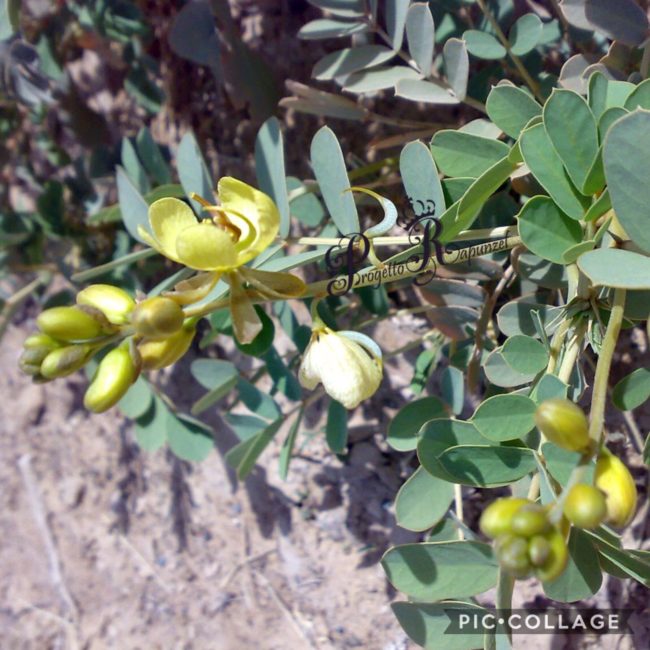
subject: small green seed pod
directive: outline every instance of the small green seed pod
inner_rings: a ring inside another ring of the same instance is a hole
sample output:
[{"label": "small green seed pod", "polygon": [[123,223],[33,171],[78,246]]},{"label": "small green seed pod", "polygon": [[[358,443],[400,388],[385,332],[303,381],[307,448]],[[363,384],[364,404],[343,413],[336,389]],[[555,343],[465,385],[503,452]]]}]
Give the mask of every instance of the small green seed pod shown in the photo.
[{"label": "small green seed pod", "polygon": [[607,505],[605,495],[598,489],[590,485],[584,484],[577,484],[572,487],[567,496],[565,501],[563,510],[564,514],[571,523],[579,528],[588,529],[596,528],[605,518],[607,514]]},{"label": "small green seed pod", "polygon": [[42,332],[54,338],[64,341],[82,341],[96,338],[104,334],[105,330],[100,320],[81,308],[74,306],[62,306],[45,310],[37,317],[37,325]]},{"label": "small green seed pod", "polygon": [[495,552],[500,565],[508,572],[517,577],[522,578],[527,576],[530,572],[532,568],[528,555],[528,543],[524,538],[509,534],[497,538],[495,546]]},{"label": "small green seed pod", "polygon": [[50,350],[60,346],[60,343],[46,334],[39,332],[28,337],[23,343],[23,347],[27,350],[44,348]]},{"label": "small green seed pod", "polygon": [[131,319],[136,335],[153,340],[158,340],[166,338],[178,332],[183,327],[184,317],[182,309],[173,299],[156,296],[145,300],[137,305],[132,314]]},{"label": "small green seed pod", "polygon": [[171,365],[177,361],[186,353],[190,346],[195,334],[195,327],[184,327],[168,338],[161,340],[153,340],[145,339],[137,345],[137,349],[141,356],[143,370],[154,370],[163,368]]},{"label": "small green seed pod", "polygon": [[543,507],[533,503],[531,503],[522,507],[513,515],[510,528],[514,534],[529,538],[547,531],[551,528],[548,520],[546,512]]},{"label": "small green seed pod", "polygon": [[100,310],[111,324],[117,325],[121,325],[125,324],[129,321],[129,317],[135,306],[135,301],[127,292],[115,286],[104,284],[94,284],[84,289],[77,294],[76,300],[77,304],[92,307]]},{"label": "small green seed pod", "polygon": [[591,443],[588,432],[588,423],[584,412],[576,404],[566,399],[554,398],[545,401],[538,406],[535,415],[535,422],[541,433],[550,441],[562,448],[571,451],[585,452],[589,450]]},{"label": "small green seed pod", "polygon": [[80,344],[78,345],[71,345],[54,349],[45,357],[40,366],[40,372],[43,377],[47,379],[53,379],[67,376],[82,368],[87,362],[93,349],[87,345]]},{"label": "small green seed pod", "polygon": [[498,499],[493,502],[484,510],[479,523],[480,530],[488,537],[494,539],[500,536],[511,532],[511,522],[513,517],[518,510],[531,502],[525,498],[507,497]]},{"label": "small green seed pod", "polygon": [[548,541],[543,535],[536,535],[529,540],[528,547],[528,555],[532,564],[536,567],[543,566],[547,560],[551,551],[550,543]]},{"label": "small green seed pod", "polygon": [[549,553],[544,563],[535,570],[535,575],[542,581],[551,581],[559,577],[566,567],[568,560],[568,551],[564,536],[560,530],[554,527],[550,532],[544,535],[549,545]]},{"label": "small green seed pod", "polygon": [[88,410],[99,413],[105,411],[115,405],[124,395],[138,376],[138,371],[130,353],[128,344],[123,344],[108,353],[100,362],[91,383],[84,396],[84,405]]}]

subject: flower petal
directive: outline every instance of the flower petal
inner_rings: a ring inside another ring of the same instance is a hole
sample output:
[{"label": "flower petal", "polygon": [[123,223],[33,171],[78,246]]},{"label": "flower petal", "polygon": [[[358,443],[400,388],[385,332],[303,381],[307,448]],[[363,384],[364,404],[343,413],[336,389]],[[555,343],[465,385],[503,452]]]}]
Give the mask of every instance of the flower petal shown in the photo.
[{"label": "flower petal", "polygon": [[260,318],[245,290],[243,289],[240,276],[236,272],[228,274],[227,279],[230,285],[230,308],[234,333],[238,341],[244,344],[251,343],[264,327]]},{"label": "flower petal", "polygon": [[[177,256],[176,243],[179,234],[184,230],[197,224],[197,220],[191,208],[184,202],[175,198],[167,197],[156,201],[149,207],[149,221],[158,246],[153,246],[160,252],[174,261],[180,261]],[[152,243],[146,236],[147,243]]]},{"label": "flower petal", "polygon": [[312,350],[317,343],[317,333],[314,333],[308,346],[304,353],[298,376],[300,384],[305,388],[313,391],[320,382],[320,372],[313,362]]},{"label": "flower petal", "polygon": [[197,274],[193,277],[176,284],[173,291],[167,291],[162,294],[166,297],[170,298],[180,305],[186,305],[195,303],[204,298],[212,289],[216,284],[220,277],[220,272],[205,272]]},{"label": "flower petal", "polygon": [[230,177],[224,177],[219,180],[217,191],[222,207],[226,212],[231,211],[244,218],[251,224],[254,231],[254,238],[245,234],[240,246],[241,250],[238,259],[238,265],[244,264],[255,257],[269,246],[278,233],[280,221],[280,214],[274,202],[268,195],[237,179]]},{"label": "flower petal", "polygon": [[302,279],[289,273],[263,271],[242,267],[240,273],[244,279],[248,281],[257,292],[263,297],[283,299],[290,298],[296,298],[302,295],[306,291],[306,286]]},{"label": "flower petal", "polygon": [[175,250],[179,261],[188,267],[200,270],[227,271],[237,266],[237,256],[233,241],[228,233],[209,222],[204,222],[187,227],[179,233],[175,241]]}]

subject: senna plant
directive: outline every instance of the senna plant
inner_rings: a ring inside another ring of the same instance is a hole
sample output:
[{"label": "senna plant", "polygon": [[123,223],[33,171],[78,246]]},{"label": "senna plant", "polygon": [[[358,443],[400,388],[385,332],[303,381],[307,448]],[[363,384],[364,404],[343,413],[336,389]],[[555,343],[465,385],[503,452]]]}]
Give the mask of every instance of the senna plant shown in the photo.
[{"label": "senna plant", "polygon": [[[633,445],[649,464],[649,448],[630,413],[650,397],[650,374],[641,367],[611,387],[612,364],[622,331],[650,327],[649,187],[643,172],[650,167],[650,80],[648,74],[647,16],[632,0],[615,5],[627,19],[607,22],[609,3],[569,2],[552,22],[527,13],[505,29],[501,2],[384,3],[314,1],[334,15],[301,29],[302,38],[353,37],[354,44],[318,62],[315,76],[360,93],[392,88],[403,98],[431,104],[463,104],[485,115],[457,129],[427,124],[429,142],[410,136],[397,157],[349,170],[336,134],[326,125],[314,135],[309,149],[313,180],[287,176],[282,131],[275,117],[264,122],[255,143],[256,187],[226,175],[215,184],[191,132],[182,139],[176,157],[180,184],[165,183],[154,197],[137,184],[151,168],[131,154],[117,176],[120,218],[139,248],[107,264],[78,272],[73,279],[85,284],[72,304],[44,310],[37,319],[38,331],[26,339],[20,365],[36,381],[50,381],[86,367],[91,375],[83,403],[94,412],[117,406],[136,422],[136,438],[145,449],[156,450],[166,443],[181,458],[199,461],[212,450],[211,434],[195,416],[228,395],[249,412],[225,416],[241,440],[226,456],[241,477],[246,476],[286,421],[290,423],[279,459],[285,477],[306,409],[319,398],[329,400],[325,439],[335,454],[347,448],[347,413],[380,391],[387,358],[417,348],[411,399],[396,415],[385,432],[388,446],[417,458],[417,466],[395,498],[397,524],[423,534],[424,541],[391,548],[381,560],[389,581],[409,599],[392,605],[399,622],[414,641],[425,648],[509,647],[511,632],[504,623],[482,637],[471,634],[445,636],[450,608],[483,613],[490,605],[484,594],[496,587],[496,608],[509,610],[516,579],[536,578],[549,599],[570,603],[591,597],[600,587],[605,573],[650,587],[649,551],[623,547],[622,535],[638,512],[637,480],[622,458],[606,419],[607,398],[626,415]],[[192,363],[192,374],[207,391],[186,416],[159,393],[154,372],[175,364],[199,338],[201,349],[228,337],[244,353],[261,362],[246,376],[229,361],[205,357]],[[427,316],[429,331],[404,349],[383,351],[364,330],[399,312],[390,308],[387,291],[406,290],[418,302],[404,311]],[[323,115],[398,124],[343,96],[293,84],[298,94],[284,105]],[[145,295],[108,282],[112,273],[160,255],[176,265],[177,271]],[[502,62],[508,75],[484,93],[470,81],[468,57]],[[527,61],[560,40],[568,56],[558,77],[546,76]],[[463,495],[475,490],[498,490],[475,526],[463,514]],[[568,55],[575,27],[594,30],[602,56]],[[441,21],[453,8],[476,3],[484,21],[466,29]],[[285,358],[276,349],[276,323],[287,333],[294,346]],[[437,393],[420,397],[437,366],[442,369]],[[433,9],[442,12],[435,36],[442,41],[442,59],[436,58]],[[255,385],[266,374],[274,384],[271,396]],[[364,321],[356,316],[361,304],[372,314]]]}]

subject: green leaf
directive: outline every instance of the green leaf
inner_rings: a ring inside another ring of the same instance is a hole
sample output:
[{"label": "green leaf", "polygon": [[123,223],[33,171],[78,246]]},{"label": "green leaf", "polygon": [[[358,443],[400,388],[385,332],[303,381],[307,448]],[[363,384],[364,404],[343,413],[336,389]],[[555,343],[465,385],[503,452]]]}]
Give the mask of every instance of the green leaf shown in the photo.
[{"label": "green leaf", "polygon": [[469,58],[466,44],[463,40],[456,38],[450,38],[446,40],[443,49],[443,56],[445,72],[448,82],[455,96],[460,100],[464,100],[466,96],[469,76]]},{"label": "green leaf", "polygon": [[503,345],[502,354],[505,361],[516,371],[523,374],[537,374],[547,366],[548,360],[548,353],[544,345],[535,338],[523,335],[517,335],[507,339]]},{"label": "green leaf", "polygon": [[163,401],[158,396],[153,396],[153,400],[151,401],[147,410],[136,419],[134,431],[135,438],[139,446],[146,451],[152,452],[163,446],[167,438],[167,429],[166,425],[169,415],[169,411]]},{"label": "green leaf", "polygon": [[498,41],[496,37],[489,33],[478,30],[466,30],[463,35],[463,39],[466,43],[468,51],[473,55],[482,59],[492,60],[504,58],[507,53],[505,47]]},{"label": "green leaf", "polygon": [[266,362],[268,371],[274,383],[273,389],[282,393],[292,400],[299,400],[302,395],[302,389],[294,373],[289,369],[280,355],[273,345],[262,357]]},{"label": "green leaf", "polygon": [[281,447],[279,458],[279,474],[281,479],[286,481],[288,475],[289,465],[292,457],[297,436],[304,412],[304,406],[302,406],[292,424],[290,430]]},{"label": "green leaf", "polygon": [[283,417],[279,419],[267,426],[267,428],[254,436],[240,443],[228,451],[225,456],[228,463],[232,466],[236,468],[238,478],[241,480],[245,479],[253,469],[258,459],[273,439],[281,427],[284,421]]},{"label": "green leaf", "polygon": [[128,177],[124,170],[118,166],[116,176],[117,187],[120,210],[125,227],[131,236],[139,242],[144,243],[137,231],[138,224],[149,232],[148,207],[147,203]]},{"label": "green leaf", "polygon": [[458,104],[459,100],[451,91],[449,88],[437,82],[420,80],[411,78],[400,78],[395,85],[395,95],[413,101],[434,104]]},{"label": "green leaf", "polygon": [[[567,484],[572,473],[580,461],[581,455],[577,452],[566,450],[550,442],[547,442],[542,445],[541,450],[549,472],[553,478],[563,486]],[[591,461],[583,480],[588,483],[592,483],[595,466]]]},{"label": "green leaf", "polygon": [[566,267],[561,264],[555,264],[541,258],[531,252],[520,253],[519,259],[518,270],[521,278],[528,280],[533,283],[545,288],[556,289],[565,289],[567,286],[567,278]]},{"label": "green leaf", "polygon": [[436,133],[431,141],[431,151],[438,167],[445,175],[456,177],[471,177],[476,178],[507,156],[509,149],[506,144],[497,140],[482,137],[454,130],[441,130]]},{"label": "green leaf", "polygon": [[339,230],[343,234],[358,232],[360,228],[358,215],[352,192],[349,191],[350,184],[342,152],[336,136],[329,127],[322,127],[313,138],[311,145],[311,163],[322,195],[332,219]]},{"label": "green leaf", "polygon": [[586,222],[595,221],[604,214],[611,208],[611,197],[607,188],[592,204],[584,215],[584,219]]},{"label": "green leaf", "polygon": [[612,107],[624,107],[628,98],[635,88],[634,84],[628,82],[609,80],[601,71],[596,71],[589,77],[588,102],[590,107],[596,119],[599,120],[605,111]]},{"label": "green leaf", "polygon": [[255,145],[255,168],[259,188],[273,199],[280,213],[281,220],[279,234],[283,238],[288,237],[290,226],[290,214],[285,173],[284,150],[283,138],[277,118],[271,116],[262,126],[257,135]]},{"label": "green leaf", "polygon": [[214,447],[212,429],[201,422],[185,415],[179,415],[169,412],[167,423],[167,438],[170,449],[176,456],[184,460],[195,462],[203,461]]},{"label": "green leaf", "polygon": [[647,170],[650,165],[650,111],[638,109],[616,121],[609,130],[603,146],[603,159],[608,187],[613,207],[621,224],[632,241],[646,252],[650,254],[650,229],[648,223],[647,207],[650,200],[650,185],[647,181]]},{"label": "green leaf", "polygon": [[427,650],[475,650],[482,640],[474,634],[455,634],[451,635],[445,633],[451,622],[445,610],[464,611],[469,615],[480,615],[486,612],[482,607],[464,602],[444,601],[440,603],[394,602],[391,605],[393,612],[406,633],[413,642]]},{"label": "green leaf", "polygon": [[361,45],[353,48],[347,48],[333,52],[320,59],[315,65],[312,71],[312,78],[319,80],[329,80],[381,64],[395,57],[395,52],[386,46],[378,45]]},{"label": "green leaf", "polygon": [[508,84],[494,86],[487,98],[486,107],[487,113],[491,120],[505,133],[513,138],[518,138],[520,133],[530,120],[542,113],[542,107],[525,91],[515,86]]},{"label": "green leaf", "polygon": [[524,56],[537,46],[542,35],[543,24],[539,17],[533,13],[521,15],[510,29],[508,36],[511,46],[512,53],[517,56]]},{"label": "green leaf", "polygon": [[[214,203],[214,190],[215,186],[196,140],[192,132],[187,132],[181,140],[177,150],[176,164],[180,181],[187,196],[194,193],[209,201]],[[197,201],[191,200],[192,205],[197,213],[201,213],[202,207]]]},{"label": "green leaf", "polygon": [[531,251],[544,259],[560,264],[564,263],[564,253],[571,247],[581,242],[583,235],[581,226],[558,208],[551,198],[537,196],[527,201],[517,217],[519,224],[519,234],[525,246]]},{"label": "green leaf", "polygon": [[646,555],[638,556],[639,551],[635,551],[631,549],[622,549],[612,545],[599,534],[593,531],[585,531],[585,534],[590,537],[598,549],[601,559],[604,558],[612,564],[621,572],[626,576],[635,580],[646,587],[650,589],[650,561]]},{"label": "green leaf", "polygon": [[399,51],[402,47],[405,25],[407,18],[407,13],[409,8],[410,0],[386,0],[385,5],[386,30],[394,50]]},{"label": "green leaf", "polygon": [[398,492],[395,503],[395,514],[398,526],[413,531],[423,531],[431,528],[444,517],[454,496],[454,488],[452,484],[428,473],[424,468],[419,467],[404,484]]},{"label": "green leaf", "polygon": [[326,440],[331,452],[337,454],[342,454],[346,452],[348,440],[348,414],[346,409],[337,401],[333,399],[329,402],[326,426]]},{"label": "green leaf", "polygon": [[268,420],[276,420],[281,414],[280,408],[273,398],[265,392],[260,391],[256,386],[240,378],[237,381],[237,388],[240,399],[248,409],[259,416]]},{"label": "green leaf", "polygon": [[606,110],[601,116],[598,123],[598,129],[601,142],[604,142],[608,132],[612,125],[620,118],[628,114],[628,111],[619,107],[613,107]]},{"label": "green leaf", "polygon": [[337,38],[351,35],[356,33],[368,31],[368,26],[363,22],[351,22],[347,21],[324,18],[311,21],[301,27],[297,34],[298,38],[305,40],[311,40],[331,38]]},{"label": "green leaf", "polygon": [[232,413],[224,413],[224,419],[234,431],[237,437],[241,440],[246,440],[256,435],[266,428],[268,422],[257,416],[248,414]]},{"label": "green leaf", "polygon": [[0,40],[5,40],[10,38],[20,27],[20,0],[3,0],[0,3]]},{"label": "green leaf", "polygon": [[[374,92],[380,90],[395,87],[402,79],[420,79],[420,74],[412,68],[405,65],[391,65],[389,66],[380,66],[351,74],[345,80],[344,90],[358,94]],[[367,112],[357,117],[347,117],[344,119],[363,119]],[[360,107],[354,105],[357,112],[361,111]],[[347,109],[349,114],[351,109]]]},{"label": "green leaf", "polygon": [[619,381],[614,388],[612,396],[613,402],[620,410],[629,411],[634,409],[640,406],[650,398],[650,368],[643,367],[637,369]]},{"label": "green leaf", "polygon": [[438,459],[444,469],[455,481],[464,485],[479,487],[496,487],[510,484],[524,477],[536,468],[535,455],[530,449],[514,447],[478,446],[467,445],[463,446],[452,447],[441,454]]},{"label": "green leaf", "polygon": [[400,410],[389,424],[387,436],[387,442],[394,449],[401,451],[409,451],[415,449],[418,443],[418,433],[423,424],[435,418],[446,415],[445,408],[441,400],[436,397],[430,396],[409,403]]},{"label": "green leaf", "polygon": [[418,2],[410,6],[406,15],[406,33],[408,41],[409,52],[420,70],[426,76],[430,76],[434,50],[435,36],[434,21],[428,3]]},{"label": "green leaf", "polygon": [[533,320],[533,312],[537,312],[545,325],[551,322],[555,317],[559,310],[548,305],[544,305],[536,302],[534,298],[526,296],[509,302],[501,308],[497,314],[497,322],[500,330],[507,336],[513,336],[519,334],[523,334],[529,336],[537,336],[536,330]]},{"label": "green leaf", "polygon": [[240,343],[236,338],[235,343],[240,351],[251,356],[262,357],[269,349],[273,343],[275,335],[275,327],[273,322],[261,306],[255,305],[255,310],[262,324],[262,329],[253,340],[253,341],[247,344]]},{"label": "green leaf", "polygon": [[236,384],[239,377],[237,369],[231,362],[211,359],[198,359],[192,363],[190,370],[194,378],[205,388],[209,391],[193,405],[191,411],[194,415],[200,413],[208,408],[232,390]]},{"label": "green leaf", "polygon": [[399,161],[401,178],[407,195],[417,215],[425,211],[432,212],[435,217],[445,211],[445,200],[437,169],[429,148],[423,143],[419,141],[414,141],[407,144],[401,152]]},{"label": "green leaf", "polygon": [[587,534],[576,527],[572,527],[568,543],[569,558],[567,566],[560,576],[551,582],[543,582],[543,588],[546,596],[556,601],[569,603],[585,599],[592,596],[599,590],[602,583],[602,572],[599,564],[595,559],[596,549]]},{"label": "green leaf", "polygon": [[168,185],[172,184],[172,180],[169,168],[163,156],[159,146],[154,141],[150,131],[147,127],[142,127],[138,133],[136,140],[137,151],[142,162],[148,172],[158,185]]},{"label": "green leaf", "polygon": [[383,557],[381,563],[391,584],[397,589],[412,598],[426,602],[430,602],[446,598],[454,598],[467,597],[484,592],[496,584],[497,572],[497,564],[489,545],[477,542],[465,541],[407,544],[389,549]]},{"label": "green leaf", "polygon": [[647,38],[648,24],[648,19],[644,10],[632,0],[617,0],[614,5],[608,0],[586,0],[585,7],[585,16],[592,28],[612,39],[631,46],[639,46]]},{"label": "green leaf", "polygon": [[452,366],[448,366],[442,373],[440,379],[440,385],[441,395],[445,402],[449,405],[451,410],[454,415],[458,415],[462,412],[464,405],[464,375],[462,371]]},{"label": "green leaf", "polygon": [[141,194],[146,194],[150,189],[150,184],[146,172],[142,165],[135,148],[129,138],[125,137],[122,139],[121,154],[121,159],[124,170],[131,181]]},{"label": "green leaf", "polygon": [[150,407],[153,399],[153,395],[147,382],[141,375],[118,403],[118,407],[125,416],[131,419],[136,419],[144,415]]},{"label": "green leaf", "polygon": [[499,441],[514,440],[520,438],[533,429],[534,425],[534,414],[537,406],[533,400],[526,396],[514,394],[504,394],[491,397],[481,403],[476,410],[472,418],[473,423],[481,434],[490,440]]},{"label": "green leaf", "polygon": [[650,258],[630,251],[619,249],[598,249],[586,253],[579,258],[577,262],[580,269],[595,285],[600,286],[616,287],[625,289],[638,290],[650,289]]},{"label": "green leaf", "polygon": [[537,373],[522,374],[511,367],[505,360],[502,353],[502,348],[498,347],[489,353],[481,365],[489,382],[497,386],[508,388],[520,386],[530,383],[534,378]]},{"label": "green leaf", "polygon": [[624,108],[628,111],[633,111],[638,108],[650,110],[650,79],[646,79],[635,87],[633,85],[633,90],[625,101]]},{"label": "green leaf", "polygon": [[539,124],[528,128],[523,131],[519,141],[521,152],[525,162],[536,179],[565,213],[572,218],[577,220],[581,219],[589,203],[588,199],[580,194],[571,181],[543,125]]},{"label": "green leaf", "polygon": [[544,126],[551,141],[562,161],[569,176],[577,188],[581,190],[584,186],[597,155],[599,147],[598,131],[595,119],[585,99],[576,93],[568,90],[559,90],[555,89],[543,108]]},{"label": "green leaf", "polygon": [[549,399],[558,398],[566,398],[568,386],[555,375],[551,374],[545,374],[539,381],[532,392],[530,396],[539,404]]}]

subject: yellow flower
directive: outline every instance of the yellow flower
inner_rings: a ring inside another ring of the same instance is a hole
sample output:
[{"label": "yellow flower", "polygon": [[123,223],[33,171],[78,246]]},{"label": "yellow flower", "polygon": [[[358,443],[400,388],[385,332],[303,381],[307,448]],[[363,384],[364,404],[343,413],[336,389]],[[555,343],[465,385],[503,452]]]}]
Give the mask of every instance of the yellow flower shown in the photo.
[{"label": "yellow flower", "polygon": [[163,198],[154,202],[149,208],[149,219],[152,235],[140,226],[138,232],[144,240],[163,255],[190,268],[202,271],[225,272],[231,271],[245,264],[267,248],[276,236],[279,228],[280,216],[277,207],[270,197],[243,182],[231,177],[224,177],[218,183],[217,194],[220,201],[220,206],[206,205],[206,210],[211,214],[211,218],[198,221],[189,205],[177,198]]},{"label": "yellow flower", "polygon": [[348,409],[353,409],[362,401],[373,395],[380,385],[382,378],[382,364],[381,351],[374,341],[365,335],[353,332],[335,332],[320,323],[314,328],[310,342],[305,352],[299,372],[299,379],[302,386],[312,391],[321,381],[326,392]]}]

